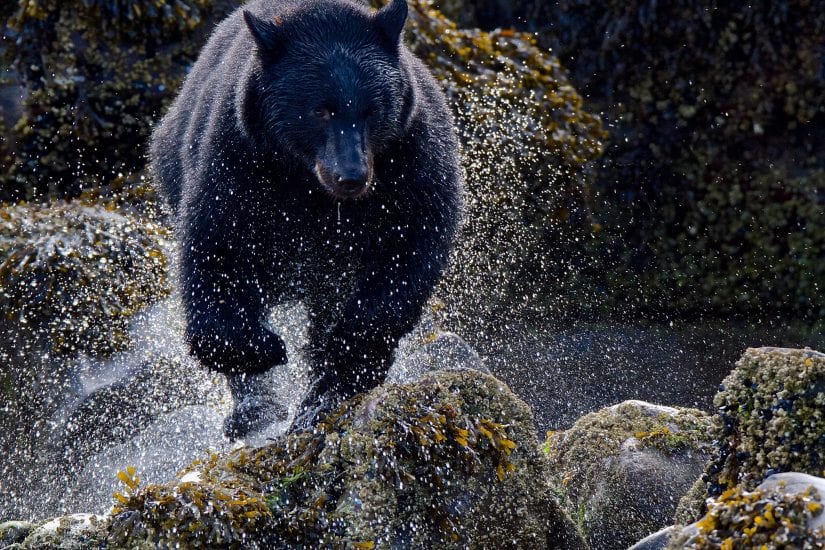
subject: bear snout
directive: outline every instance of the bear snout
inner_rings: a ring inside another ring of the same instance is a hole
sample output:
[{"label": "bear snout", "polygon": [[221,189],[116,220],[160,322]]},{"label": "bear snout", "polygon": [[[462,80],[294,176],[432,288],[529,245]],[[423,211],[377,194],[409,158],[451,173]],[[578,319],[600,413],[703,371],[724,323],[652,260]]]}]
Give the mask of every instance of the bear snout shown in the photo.
[{"label": "bear snout", "polygon": [[367,158],[363,162],[351,163],[335,163],[332,167],[320,160],[316,162],[315,173],[325,190],[337,199],[351,199],[360,197],[369,192],[372,175],[372,170]]}]

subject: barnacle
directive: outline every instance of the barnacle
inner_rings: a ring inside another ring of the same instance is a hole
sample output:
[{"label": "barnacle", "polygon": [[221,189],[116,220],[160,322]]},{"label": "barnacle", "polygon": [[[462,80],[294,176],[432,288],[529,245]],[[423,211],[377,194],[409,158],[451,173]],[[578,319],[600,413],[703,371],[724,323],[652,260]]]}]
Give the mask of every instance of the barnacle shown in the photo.
[{"label": "barnacle", "polygon": [[722,389],[713,400],[719,411],[719,421],[711,434],[718,442],[714,458],[709,464],[702,479],[697,486],[680,504],[679,520],[686,522],[704,511],[704,502],[707,497],[718,497],[734,487],[752,490],[768,475],[781,472],[799,472],[821,477],[825,452],[825,378],[825,355],[812,350],[797,350],[774,348],[751,348],[746,351],[732,372],[722,383]]},{"label": "barnacle", "polygon": [[813,486],[800,493],[787,493],[781,488],[748,490],[741,486],[728,490],[709,502],[707,512],[694,526],[696,531],[688,530],[675,534],[667,548],[699,550],[715,548],[723,549],[744,548],[790,548],[809,549],[820,548],[825,532],[825,528],[812,529],[812,521],[822,514],[821,496]]}]

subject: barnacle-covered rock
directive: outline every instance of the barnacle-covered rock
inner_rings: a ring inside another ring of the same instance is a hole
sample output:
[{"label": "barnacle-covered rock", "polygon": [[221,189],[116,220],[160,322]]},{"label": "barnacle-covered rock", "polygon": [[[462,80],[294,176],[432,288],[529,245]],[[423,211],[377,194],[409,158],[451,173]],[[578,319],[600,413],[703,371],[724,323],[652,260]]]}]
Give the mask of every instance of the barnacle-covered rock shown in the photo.
[{"label": "barnacle-covered rock", "polygon": [[[822,70],[825,14],[821,3],[807,0],[757,1],[744,5],[691,0],[680,2],[561,0],[557,2],[530,2],[543,12],[527,24],[545,28],[544,36],[569,69],[572,81],[588,99],[588,108],[603,113],[612,131],[595,185],[603,199],[595,209],[605,228],[600,256],[610,261],[597,267],[610,296],[622,306],[660,312],[779,315],[783,312],[814,322],[825,317],[825,264],[820,260],[825,241],[825,157],[819,153],[825,148],[825,74]],[[616,277],[616,269],[628,274]]]},{"label": "barnacle-covered rock", "polygon": [[116,544],[242,545],[246,547],[284,547],[333,546],[360,548],[387,547],[463,547],[469,543],[481,547],[515,546],[584,548],[575,527],[555,502],[545,475],[546,462],[537,447],[530,409],[494,377],[471,371],[433,373],[412,385],[384,385],[347,403],[320,424],[316,432],[287,435],[261,448],[243,448],[194,463],[170,484],[141,487],[136,470],[121,472],[126,491],[118,494],[108,540]]},{"label": "barnacle-covered rock", "polygon": [[58,548],[62,550],[82,550],[101,546],[105,544],[108,524],[108,518],[91,514],[74,514],[52,519],[34,528],[19,545],[20,550],[51,548]]},{"label": "barnacle-covered rock", "polygon": [[768,476],[780,472],[798,472],[821,476],[825,470],[825,355],[809,349],[749,348],[736,365],[736,369],[725,379],[714,401],[719,410],[720,422],[713,435],[718,442],[718,448],[702,479],[680,505],[678,520],[693,521],[704,511],[704,499],[717,496],[738,486],[747,491],[752,490]]},{"label": "barnacle-covered rock", "polygon": [[700,550],[744,548],[790,548],[804,550],[822,549],[825,544],[825,479],[798,473],[773,475],[753,490],[748,490],[742,485],[727,490],[717,497],[709,501],[706,514],[699,521],[672,534],[668,549],[673,550],[683,549]]},{"label": "barnacle-covered rock", "polygon": [[17,151],[0,188],[0,199],[52,196],[76,196],[82,188],[103,185],[121,176],[141,170],[145,164],[146,144],[152,122],[161,112],[174,93],[209,30],[206,21],[227,12],[227,0],[133,0],[114,2],[99,0],[30,0],[17,3],[4,33],[3,56],[29,88],[23,107],[24,114],[15,127]]},{"label": "barnacle-covered rock", "polygon": [[74,353],[103,354],[125,349],[129,316],[167,294],[165,246],[169,237],[168,231],[161,226],[103,205],[80,202],[41,204],[25,204],[0,208],[0,327],[7,349],[24,352],[36,341],[45,343],[45,352],[56,354]]},{"label": "barnacle-covered rock", "polygon": [[624,550],[645,536],[671,523],[677,501],[686,492],[711,455],[712,447],[710,437],[712,422],[711,416],[698,410],[667,407],[637,401],[628,401],[585,416],[577,421],[570,430],[549,433],[544,448],[550,459],[552,483],[561,489],[563,506],[577,521],[592,548]]}]

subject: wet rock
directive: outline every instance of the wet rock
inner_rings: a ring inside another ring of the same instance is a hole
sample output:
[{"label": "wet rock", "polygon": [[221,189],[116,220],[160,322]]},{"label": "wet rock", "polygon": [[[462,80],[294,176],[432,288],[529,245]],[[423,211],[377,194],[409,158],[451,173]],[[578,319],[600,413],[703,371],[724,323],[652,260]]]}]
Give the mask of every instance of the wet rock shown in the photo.
[{"label": "wet rock", "polygon": [[431,371],[442,370],[458,370],[471,369],[490,374],[476,350],[456,333],[433,330],[419,330],[402,340],[396,353],[396,359],[389,371],[386,383],[410,383],[420,378]]},{"label": "wet rock", "polygon": [[665,550],[671,537],[677,527],[669,526],[646,537],[628,549],[631,550]]},{"label": "wet rock", "polygon": [[544,448],[550,460],[552,481],[564,494],[562,502],[569,514],[577,520],[591,547],[603,549],[625,549],[647,535],[670,524],[679,499],[689,488],[710,457],[712,449],[710,437],[712,422],[711,416],[698,410],[667,407],[638,401],[628,401],[582,417],[568,431],[549,433]]},{"label": "wet rock", "polygon": [[704,511],[704,500],[708,497],[719,497],[723,492],[738,486],[745,490],[752,490],[768,476],[777,473],[793,471],[820,476],[825,468],[825,385],[825,355],[814,350],[764,347],[748,349],[722,384],[713,402],[718,408],[720,421],[712,434],[719,442],[713,458],[699,484],[680,505],[679,520],[695,521]]},{"label": "wet rock", "polygon": [[102,516],[90,514],[74,514],[55,518],[40,525],[27,535],[20,546],[21,550],[50,548],[64,550],[84,550],[89,548],[98,547],[105,544],[108,519]]},{"label": "wet rock", "polygon": [[320,424],[315,432],[284,436],[261,448],[242,448],[222,455],[214,454],[192,464],[175,482],[142,487],[134,470],[121,473],[124,487],[114,511],[109,540],[121,544],[229,544],[242,542],[245,547],[291,547],[325,545],[424,547],[503,546],[585,548],[574,526],[556,502],[545,475],[547,464],[537,445],[530,409],[492,376],[469,371],[431,373],[412,385],[385,385],[352,400]]},{"label": "wet rock", "polygon": [[110,205],[81,201],[7,206],[0,209],[0,282],[4,291],[0,296],[0,324],[2,349],[13,363],[26,361],[37,352],[53,354],[83,353],[101,355],[125,349],[128,344],[127,334],[129,319],[134,313],[168,294],[166,250],[170,233],[159,225],[115,209]]},{"label": "wet rock", "polygon": [[667,548],[700,550],[720,548],[788,548],[811,549],[822,548],[825,543],[825,516],[823,500],[825,493],[825,479],[800,473],[785,473],[771,476],[753,490],[748,490],[742,485],[727,490],[718,497],[709,501],[706,514],[696,523],[675,531]]},{"label": "wet rock", "polygon": [[28,92],[22,104],[23,115],[14,127],[17,151],[0,184],[0,200],[78,196],[84,189],[116,183],[131,173],[140,171],[146,160],[146,143],[153,123],[177,91],[186,70],[213,27],[214,19],[228,13],[229,4],[240,4],[233,0],[135,0],[125,5],[95,0],[35,0],[8,9],[9,19],[0,20],[7,38],[0,53],[2,65],[14,68]]},{"label": "wet rock", "polygon": [[[765,1],[740,5],[692,0],[676,3],[641,0],[561,0],[554,2],[521,2],[542,13],[533,15],[523,8],[516,26],[545,31],[542,36],[565,63],[577,88],[588,98],[588,109],[603,113],[611,132],[595,186],[603,200],[596,203],[595,215],[604,223],[601,258],[595,253],[595,266],[618,312],[626,313],[629,307],[660,312],[672,319],[677,312],[763,318],[765,311],[817,323],[825,317],[825,264],[820,261],[825,239],[823,219],[825,172],[822,156],[806,152],[823,151],[825,135],[822,131],[825,90],[821,43],[825,42],[825,12],[820,4],[806,0]],[[608,267],[600,259],[619,260]]]},{"label": "wet rock", "polygon": [[36,527],[34,523],[23,521],[8,521],[0,524],[0,548],[4,548],[13,544],[22,542]]}]

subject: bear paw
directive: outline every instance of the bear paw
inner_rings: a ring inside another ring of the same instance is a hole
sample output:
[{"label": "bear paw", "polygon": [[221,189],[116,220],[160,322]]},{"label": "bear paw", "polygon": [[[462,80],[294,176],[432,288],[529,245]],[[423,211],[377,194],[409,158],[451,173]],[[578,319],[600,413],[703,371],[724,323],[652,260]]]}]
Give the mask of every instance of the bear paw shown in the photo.
[{"label": "bear paw", "polygon": [[225,418],[223,426],[225,436],[233,442],[251,432],[259,430],[276,421],[284,421],[288,415],[288,410],[275,395],[270,392],[261,377],[246,375],[229,375],[228,380],[231,392],[234,399],[234,408],[231,414]]}]

